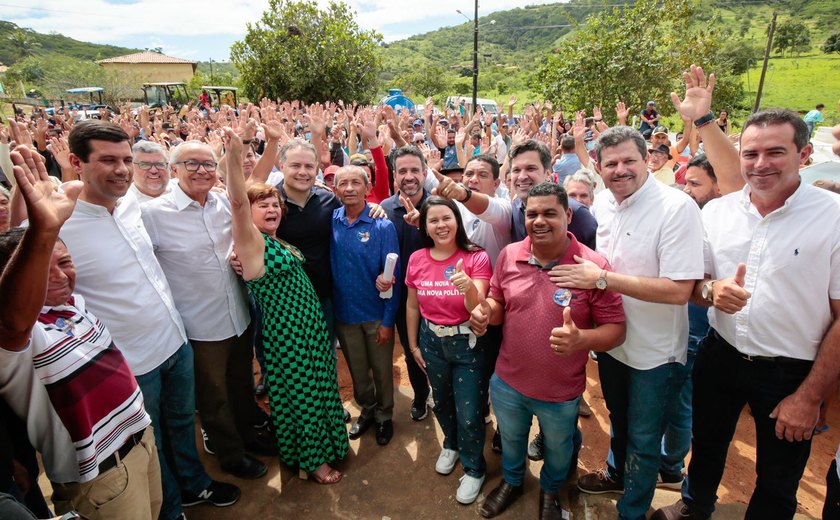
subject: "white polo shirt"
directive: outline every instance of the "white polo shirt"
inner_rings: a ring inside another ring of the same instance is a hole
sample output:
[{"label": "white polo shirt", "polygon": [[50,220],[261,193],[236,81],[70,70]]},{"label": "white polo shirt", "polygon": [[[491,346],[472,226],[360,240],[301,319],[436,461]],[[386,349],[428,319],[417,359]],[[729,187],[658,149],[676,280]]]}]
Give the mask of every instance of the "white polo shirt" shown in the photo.
[{"label": "white polo shirt", "polygon": [[832,320],[828,299],[840,299],[840,195],[802,183],[780,208],[762,218],[751,202],[749,186],[740,191],[709,202],[702,213],[706,234],[706,271],[713,279],[730,277],[735,274],[738,263],[746,263],[745,289],[752,294],[743,310],[733,315],[711,309],[709,315],[710,324],[727,341],[739,351],[747,355],[780,356],[808,360],[815,359],[821,341]]},{"label": "white polo shirt", "polygon": [[481,247],[487,252],[491,262],[491,266],[495,268],[495,264],[501,250],[511,242],[512,208],[511,201],[497,197],[490,197],[487,209],[480,215],[476,215],[469,211],[463,204],[456,202],[468,237],[472,242]]},{"label": "white polo shirt", "polygon": [[[591,210],[598,223],[596,242],[598,252],[607,258],[615,272],[629,275],[676,280],[697,280],[703,277],[703,230],[700,210],[695,202],[687,195],[657,181],[652,175],[648,175],[644,184],[632,195],[618,204],[610,191],[606,190],[597,196]],[[646,370],[671,362],[685,363],[687,358],[688,321],[687,306],[646,302],[622,294],[627,326],[625,343],[606,353],[635,369]]]},{"label": "white polo shirt", "polygon": [[156,368],[174,354],[187,340],[182,320],[176,308],[168,282],[154,254],[151,242],[142,223],[139,205],[132,196],[118,201],[112,216],[104,207],[79,200],[69,220],[61,227],[60,236],[67,246],[76,267],[76,280],[75,291],[85,296],[88,308],[105,323],[135,375],[142,375]]},{"label": "white polo shirt", "polygon": [[218,341],[243,334],[250,322],[245,285],[230,267],[229,258],[233,250],[232,225],[230,202],[226,196],[210,191],[203,207],[188,196],[176,183],[171,192],[142,205],[142,218],[152,242],[156,256],[172,288],[175,304],[183,319],[188,339],[202,341]]}]

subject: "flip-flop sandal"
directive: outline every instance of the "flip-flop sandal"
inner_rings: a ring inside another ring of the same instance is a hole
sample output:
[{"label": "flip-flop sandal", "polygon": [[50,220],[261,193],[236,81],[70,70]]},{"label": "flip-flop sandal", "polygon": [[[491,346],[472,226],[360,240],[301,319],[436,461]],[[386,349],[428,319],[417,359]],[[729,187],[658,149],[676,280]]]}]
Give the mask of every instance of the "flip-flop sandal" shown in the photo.
[{"label": "flip-flop sandal", "polygon": [[[334,468],[330,468],[328,472],[323,477],[319,477],[313,472],[308,474],[308,478],[313,480],[320,485],[327,485],[336,484],[341,481],[344,474]],[[302,471],[301,478],[305,472]]]},{"label": "flip-flop sandal", "polygon": [[823,433],[829,430],[829,425],[825,424],[821,426],[816,426],[814,430],[814,434],[818,434]]}]

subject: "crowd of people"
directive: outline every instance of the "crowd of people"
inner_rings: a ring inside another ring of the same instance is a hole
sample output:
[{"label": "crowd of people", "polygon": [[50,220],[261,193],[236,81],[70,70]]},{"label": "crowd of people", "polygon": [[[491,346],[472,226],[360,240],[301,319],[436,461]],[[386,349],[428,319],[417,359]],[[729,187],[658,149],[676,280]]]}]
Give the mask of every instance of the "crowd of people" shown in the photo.
[{"label": "crowd of people", "polygon": [[[511,97],[506,114],[466,114],[456,106],[437,111],[429,98],[421,117],[386,106],[262,100],[256,105],[136,108],[128,104],[100,119],[76,121],[71,115],[17,114],[0,132],[0,336],[0,518],[53,518],[38,482],[37,450],[52,488],[52,508],[64,518],[163,520],[186,518],[183,508],[202,503],[229,507],[241,497],[238,486],[210,477],[197,453],[195,413],[201,424],[202,449],[218,458],[223,473],[260,480],[268,468],[256,455],[276,457],[320,485],[336,485],[345,477],[338,465],[354,440],[373,429],[377,445],[387,446],[395,433],[393,351],[398,336],[412,389],[411,421],[423,421],[431,408],[444,437],[434,470],[444,476],[463,466],[455,498],[461,505],[475,502],[486,482],[485,424],[496,420],[491,449],[501,453],[502,478],[489,489],[478,513],[487,519],[501,515],[523,493],[527,460],[541,460],[539,519],[565,519],[559,491],[571,483],[587,494],[618,493],[617,518],[645,520],[657,486],[681,490],[681,500],[652,514],[653,520],[710,519],[738,418],[748,405],[755,425],[756,482],[746,519],[791,519],[816,426],[840,376],[840,198],[833,183],[803,184],[798,171],[811,155],[811,124],[787,109],[753,113],[733,137],[726,111],[713,112],[714,76],[693,65],[684,75],[685,94],[671,99],[685,126],[673,139],[651,100],[640,113],[640,128],[626,125],[631,109],[618,102],[615,126],[607,126],[599,107],[566,117],[547,102],[513,113],[517,100]],[[610,445],[603,469],[578,476],[578,455],[583,441],[577,418],[592,413],[583,397],[589,360],[594,358],[609,415]],[[359,414],[354,421],[340,400],[336,365],[339,348],[348,366]],[[836,460],[828,470],[824,518],[840,518],[840,484]],[[269,415],[259,408],[255,396],[268,395]],[[529,439],[534,416],[540,433]],[[262,372],[254,382],[254,359]]]}]

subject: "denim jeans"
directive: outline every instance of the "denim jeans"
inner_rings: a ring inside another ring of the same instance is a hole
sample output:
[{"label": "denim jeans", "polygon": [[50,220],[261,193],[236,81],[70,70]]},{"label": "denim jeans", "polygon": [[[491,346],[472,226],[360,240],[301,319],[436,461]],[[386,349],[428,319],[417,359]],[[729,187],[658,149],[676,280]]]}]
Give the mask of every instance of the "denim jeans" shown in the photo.
[{"label": "denim jeans", "polygon": [[692,456],[687,478],[683,485],[683,500],[694,510],[707,515],[712,513],[717,497],[716,493],[725,467],[728,449],[744,405],[749,404],[756,431],[756,485],[745,516],[745,520],[768,519],[792,519],[797,508],[796,492],[810,453],[811,440],[792,442],[775,437],[776,421],[768,417],[781,400],[796,391],[811,369],[812,362],[778,357],[775,361],[745,359],[713,329],[706,338],[696,359],[693,374],[694,383]]},{"label": "denim jeans", "polygon": [[468,335],[461,334],[450,337],[438,337],[430,330],[426,320],[422,320],[420,331],[420,345],[434,396],[435,404],[433,410],[444,434],[443,447],[458,451],[461,463],[468,475],[478,478],[484,475],[486,466],[483,452],[485,437],[485,425],[483,415],[483,405],[486,400],[482,382],[484,372],[485,356],[481,346],[469,347]]},{"label": "denim jeans", "polygon": [[529,434],[533,416],[537,416],[544,439],[544,462],[540,475],[540,488],[549,493],[557,493],[566,480],[576,449],[580,448],[581,436],[577,426],[580,397],[564,402],[549,402],[526,397],[494,374],[490,382],[490,392],[502,439],[502,464],[504,480],[509,484],[516,486],[522,485],[525,470]]},{"label": "denim jeans", "polygon": [[606,405],[610,413],[611,431],[611,446],[607,461],[609,477],[624,482],[625,492],[617,505],[620,520],[644,520],[652,501],[656,485],[660,459],[661,441],[666,425],[666,413],[679,394],[686,375],[684,366],[678,363],[667,363],[648,370],[635,369],[617,360],[607,353],[598,356],[599,374]]},{"label": "denim jeans", "polygon": [[210,485],[211,479],[201,463],[197,452],[194,421],[195,405],[195,383],[192,346],[186,342],[168,359],[152,371],[136,377],[144,399],[144,405],[151,418],[161,471],[161,482],[163,498],[160,515],[161,520],[176,519],[181,513],[181,489],[196,495]]}]

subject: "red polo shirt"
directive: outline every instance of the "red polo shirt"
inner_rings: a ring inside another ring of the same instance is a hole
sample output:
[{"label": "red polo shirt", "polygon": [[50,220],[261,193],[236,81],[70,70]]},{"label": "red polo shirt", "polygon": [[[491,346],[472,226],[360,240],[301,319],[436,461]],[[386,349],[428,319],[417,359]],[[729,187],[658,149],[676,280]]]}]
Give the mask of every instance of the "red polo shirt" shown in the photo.
[{"label": "red polo shirt", "polygon": [[[611,291],[570,289],[561,289],[549,280],[548,271],[530,263],[531,253],[530,238],[508,245],[499,255],[488,296],[504,304],[503,342],[494,372],[509,385],[527,397],[550,402],[565,402],[582,394],[585,388],[585,367],[589,352],[580,351],[568,356],[559,356],[552,349],[549,341],[552,328],[562,326],[565,304],[571,305],[571,317],[579,329],[592,329],[594,324],[623,323],[625,318],[620,294]],[[568,233],[570,244],[559,264],[575,264],[574,255],[594,262],[604,269],[610,269],[608,261],[599,254],[578,242],[572,234]]]}]

